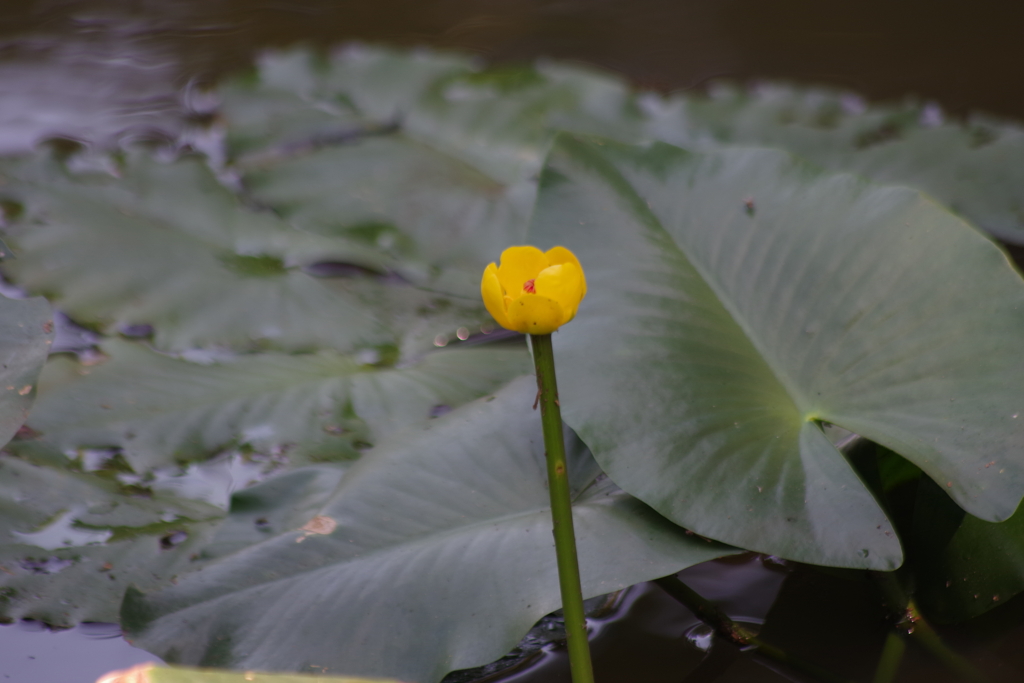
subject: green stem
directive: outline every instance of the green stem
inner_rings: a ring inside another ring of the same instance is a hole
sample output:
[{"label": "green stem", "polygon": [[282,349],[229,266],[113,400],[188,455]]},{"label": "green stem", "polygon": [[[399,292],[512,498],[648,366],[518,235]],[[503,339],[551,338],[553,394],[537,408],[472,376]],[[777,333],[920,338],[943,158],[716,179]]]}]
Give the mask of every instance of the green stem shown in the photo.
[{"label": "green stem", "polygon": [[685,606],[706,624],[712,627],[717,635],[745,650],[752,648],[757,656],[780,663],[793,670],[827,683],[847,683],[849,681],[822,668],[793,656],[781,649],[766,643],[749,630],[734,621],[714,604],[689,587],[674,574],[653,581],[661,588]]},{"label": "green stem", "polygon": [[874,678],[872,683],[890,683],[894,682],[906,648],[906,644],[902,637],[894,632],[890,632],[887,637]]},{"label": "green stem", "polygon": [[555,372],[551,335],[531,335],[538,385],[538,400],[540,404],[548,474],[549,487],[558,570],[570,663],[573,683],[593,683],[594,679],[587,635],[571,507],[570,490]]},{"label": "green stem", "polygon": [[897,629],[904,631],[909,639],[920,646],[949,669],[959,674],[962,679],[976,683],[990,683],[990,679],[986,676],[965,658],[948,647],[930,624],[918,610],[913,600],[906,592],[893,572],[883,572],[873,571],[869,572],[880,588],[889,608],[895,616]]}]

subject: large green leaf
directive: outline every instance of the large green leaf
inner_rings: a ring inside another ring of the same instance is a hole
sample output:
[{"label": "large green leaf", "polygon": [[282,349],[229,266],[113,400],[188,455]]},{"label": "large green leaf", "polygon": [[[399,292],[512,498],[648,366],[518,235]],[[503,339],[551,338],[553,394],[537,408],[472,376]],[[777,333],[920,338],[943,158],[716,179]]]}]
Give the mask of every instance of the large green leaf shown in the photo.
[{"label": "large green leaf", "polygon": [[644,96],[651,134],[664,141],[689,147],[725,144],[750,144],[782,147],[828,169],[858,173],[878,182],[905,184],[926,191],[985,230],[1005,240],[1024,244],[1024,167],[1018,162],[1024,153],[1024,129],[1019,124],[978,115],[963,121],[946,119],[934,104],[907,103],[902,105],[868,106],[855,95],[822,88],[800,88],[777,84],[765,84],[748,90],[724,85],[713,89],[711,96],[674,96],[665,101],[651,95]]},{"label": "large green leaf", "polygon": [[1024,286],[1003,252],[981,235],[912,189],[875,187],[850,176],[824,174],[776,151],[739,149],[698,155],[659,143],[643,149],[564,136],[548,162],[532,227],[532,241],[544,247],[562,243],[576,251],[588,275],[589,293],[576,320],[555,335],[565,415],[615,482],[680,524],[712,538],[788,558],[822,564],[889,569],[900,564],[903,555],[887,518],[861,481],[820,430],[825,420],[894,449],[939,482],[961,506],[982,519],[997,520],[1010,516],[1024,492],[1024,420],[1024,395],[1008,378],[1024,372],[1024,358],[1016,351],[1024,334]]},{"label": "large green leaf", "polygon": [[[201,665],[300,670],[312,664],[359,675],[385,675],[412,681],[437,681],[447,671],[482,664],[505,654],[539,617],[557,607],[560,601],[552,539],[540,420],[531,408],[537,387],[532,377],[521,378],[495,395],[460,408],[427,427],[389,440],[349,471],[336,493],[303,528],[282,531],[260,543],[214,560],[172,587],[153,594],[128,593],[121,618],[134,643],[170,661]],[[728,548],[690,536],[605,480],[578,441],[571,441],[569,466],[576,497],[574,508],[584,593],[589,596],[605,593],[731,552]],[[258,508],[234,512],[247,518],[260,513]]]},{"label": "large green leaf", "polygon": [[299,468],[293,471],[282,473],[259,485],[234,492],[230,504],[230,514],[218,528],[201,553],[201,560],[221,559],[275,536],[302,527],[317,515],[337,488],[345,469],[334,465],[319,465]]},{"label": "large green leaf", "polygon": [[200,459],[227,447],[245,444],[265,452],[277,447],[317,450],[334,459],[356,456],[355,448],[368,446],[388,433],[426,420],[435,406],[453,407],[486,393],[529,369],[525,349],[518,347],[485,347],[437,350],[397,367],[376,367],[364,360],[327,351],[307,355],[257,354],[209,365],[163,356],[132,342],[109,340],[103,347],[111,358],[99,366],[77,366],[76,379],[65,379],[68,361],[58,361],[52,371],[62,377],[46,383],[29,425],[62,451],[86,447],[118,447],[136,472],[178,461]]},{"label": "large green leaf", "polygon": [[121,486],[111,477],[112,471],[85,471],[62,453],[49,451],[35,441],[14,441],[0,457],[0,586],[0,614],[5,620],[34,619],[56,626],[71,626],[82,621],[115,622],[126,586],[153,587],[167,584],[176,574],[187,572],[194,563],[189,558],[201,548],[224,513],[221,509],[204,503]]},{"label": "large green leaf", "polygon": [[36,394],[35,385],[53,339],[53,325],[51,308],[44,299],[12,300],[0,295],[0,446],[10,440],[25,421]]}]

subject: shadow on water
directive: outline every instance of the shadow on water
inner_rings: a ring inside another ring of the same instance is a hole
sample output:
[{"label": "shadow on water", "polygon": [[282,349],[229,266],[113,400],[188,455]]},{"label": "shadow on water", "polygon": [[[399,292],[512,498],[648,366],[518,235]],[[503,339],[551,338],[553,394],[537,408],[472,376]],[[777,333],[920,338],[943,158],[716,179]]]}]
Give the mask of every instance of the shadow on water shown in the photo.
[{"label": "shadow on water", "polygon": [[[497,61],[555,58],[581,61],[617,71],[638,85],[666,90],[698,88],[712,79],[777,78],[851,88],[873,99],[900,99],[908,95],[935,101],[954,115],[976,110],[1024,119],[1024,97],[1014,85],[1024,49],[1019,36],[1024,10],[1020,3],[911,2],[810,3],[799,0],[765,3],[752,0],[559,0],[451,0],[425,3],[406,0],[307,0],[292,3],[227,0],[122,3],[110,1],[54,2],[5,1],[0,22],[0,154],[27,150],[40,140],[56,135],[101,143],[137,139],[173,139],[210,112],[202,88],[247,66],[258,51],[300,42],[325,46],[348,40],[461,49]],[[780,566],[746,555],[701,565],[683,573],[689,584],[741,622],[765,625],[760,635],[767,641],[844,676],[870,681],[889,625],[875,587],[855,573]],[[596,668],[600,683],[730,683],[808,680],[714,639],[694,615],[651,583],[626,590],[592,621]],[[104,671],[155,658],[124,643],[112,625],[87,625],[54,634],[35,622],[0,627],[0,676],[12,683],[89,683]],[[1024,600],[1020,596],[986,615],[942,634],[996,681],[1016,681],[1024,667]],[[569,682],[567,660],[557,638],[539,639],[503,672],[452,675],[449,681]],[[956,680],[923,653],[910,647],[899,673],[902,682]],[[1024,263],[1024,248],[1010,249],[1019,266]]]}]

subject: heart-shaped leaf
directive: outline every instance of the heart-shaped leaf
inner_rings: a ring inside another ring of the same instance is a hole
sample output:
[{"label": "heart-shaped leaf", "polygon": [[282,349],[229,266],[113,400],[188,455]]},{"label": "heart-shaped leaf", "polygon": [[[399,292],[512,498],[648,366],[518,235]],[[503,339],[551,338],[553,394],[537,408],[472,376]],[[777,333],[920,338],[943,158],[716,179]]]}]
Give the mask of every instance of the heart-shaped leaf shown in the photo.
[{"label": "heart-shaped leaf", "polygon": [[[437,681],[445,672],[490,662],[508,651],[540,616],[558,607],[560,600],[551,529],[540,419],[531,408],[537,387],[533,377],[523,377],[491,397],[466,405],[426,427],[389,439],[349,471],[335,495],[301,528],[280,531],[261,543],[219,558],[167,589],[153,594],[128,593],[121,618],[134,643],[171,661],[189,664],[302,671],[312,664],[359,675],[384,675],[411,681]],[[578,441],[570,440],[570,473],[576,494],[574,509],[584,594],[593,597],[733,551],[687,534],[605,480]],[[260,513],[258,507],[232,513],[249,517]]]},{"label": "heart-shaped leaf", "polygon": [[824,174],[776,151],[739,149],[699,155],[661,144],[640,148],[563,137],[544,173],[530,240],[545,248],[559,243],[575,250],[587,273],[589,291],[576,320],[555,335],[566,416],[615,482],[682,525],[704,535],[747,548],[812,563],[891,570],[903,560],[899,544],[882,510],[818,425],[825,420],[887,446],[921,467],[971,513],[989,521],[1009,517],[1024,492],[1024,420],[1024,394],[1008,379],[1024,371],[1018,341],[1024,337],[1024,286],[1003,252],[983,236],[913,190],[873,186],[850,176]]}]

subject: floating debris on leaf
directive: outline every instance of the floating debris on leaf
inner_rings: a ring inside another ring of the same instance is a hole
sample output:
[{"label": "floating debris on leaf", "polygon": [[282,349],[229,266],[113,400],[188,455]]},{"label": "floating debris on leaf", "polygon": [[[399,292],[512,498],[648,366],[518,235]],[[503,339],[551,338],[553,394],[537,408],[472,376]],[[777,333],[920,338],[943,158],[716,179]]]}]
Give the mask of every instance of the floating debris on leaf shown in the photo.
[{"label": "floating debris on leaf", "polygon": [[18,562],[22,568],[36,575],[47,575],[56,574],[73,565],[74,561],[53,556],[45,559],[26,558]]}]

